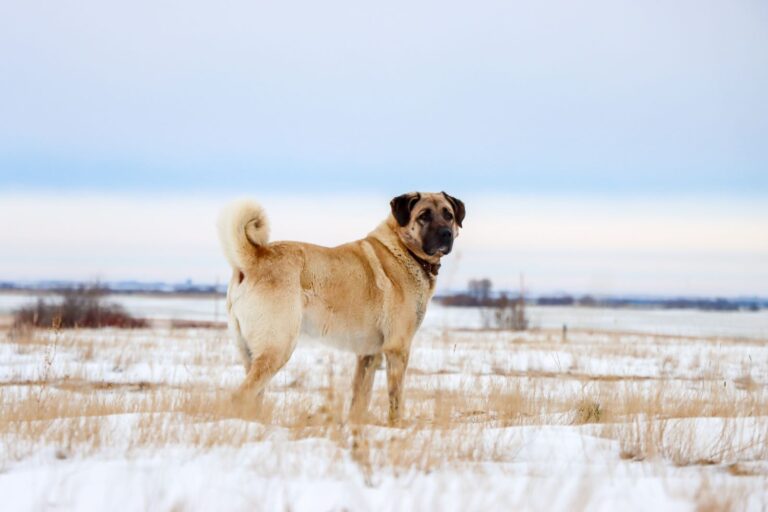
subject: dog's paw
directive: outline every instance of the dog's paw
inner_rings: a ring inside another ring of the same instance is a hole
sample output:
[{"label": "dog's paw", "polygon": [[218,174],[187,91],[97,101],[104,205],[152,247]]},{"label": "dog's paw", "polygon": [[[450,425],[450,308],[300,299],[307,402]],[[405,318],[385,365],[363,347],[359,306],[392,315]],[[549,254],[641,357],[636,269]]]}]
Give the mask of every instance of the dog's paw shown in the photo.
[{"label": "dog's paw", "polygon": [[402,417],[398,415],[394,415],[390,414],[388,417],[387,426],[388,426],[392,428],[401,428],[403,425],[403,421]]},{"label": "dog's paw", "polygon": [[230,395],[229,404],[229,408],[230,416],[237,418],[248,420],[255,420],[259,421],[263,419],[262,416],[264,411],[262,394],[255,395],[241,390],[237,390]]},{"label": "dog's paw", "polygon": [[375,417],[368,411],[350,411],[349,416],[349,423],[354,425],[356,424],[361,425],[374,423]]}]

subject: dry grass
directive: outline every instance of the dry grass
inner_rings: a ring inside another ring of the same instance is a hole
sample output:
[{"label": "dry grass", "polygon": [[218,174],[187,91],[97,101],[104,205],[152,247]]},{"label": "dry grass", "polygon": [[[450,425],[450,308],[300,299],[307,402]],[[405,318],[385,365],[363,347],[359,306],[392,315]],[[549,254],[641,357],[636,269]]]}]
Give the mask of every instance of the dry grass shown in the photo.
[{"label": "dry grass", "polygon": [[605,415],[600,402],[589,399],[584,399],[577,403],[575,413],[574,424],[599,423],[603,420]]},{"label": "dry grass", "polygon": [[[556,426],[615,441],[615,460],[667,462],[676,467],[722,467],[721,473],[734,478],[762,475],[749,464],[768,460],[768,405],[766,365],[751,365],[752,358],[765,362],[768,349],[763,341],[713,344],[703,339],[647,337],[641,347],[635,338],[608,334],[570,332],[567,345],[545,331],[521,334],[447,332],[424,341],[414,356],[407,382],[405,419],[400,429],[385,426],[386,395],[382,372],[378,375],[369,419],[363,424],[348,424],[352,357],[316,348],[293,360],[271,384],[260,410],[247,410],[234,406],[229,394],[242,377],[242,368],[222,329],[183,329],[176,326],[166,330],[108,331],[28,331],[3,337],[0,438],[4,451],[1,467],[51,449],[58,458],[84,457],[105,451],[127,454],[170,447],[200,450],[235,448],[279,438],[291,442],[312,439],[328,441],[329,468],[342,459],[352,460],[370,480],[379,472],[432,471],[446,467],[477,467],[514,462],[525,440],[520,427]],[[738,502],[737,496],[714,494],[703,485],[694,497],[700,510]],[[669,354],[697,354],[684,362]]]}]

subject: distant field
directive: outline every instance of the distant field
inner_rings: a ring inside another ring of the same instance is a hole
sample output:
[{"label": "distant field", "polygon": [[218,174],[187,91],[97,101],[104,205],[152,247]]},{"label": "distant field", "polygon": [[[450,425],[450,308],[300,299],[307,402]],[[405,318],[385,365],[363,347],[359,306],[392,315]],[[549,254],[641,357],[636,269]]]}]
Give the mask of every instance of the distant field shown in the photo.
[{"label": "distant field", "polygon": [[[228,394],[243,379],[242,365],[224,329],[176,329],[166,326],[134,331],[100,330],[0,332],[0,495],[7,510],[69,509],[170,510],[615,510],[764,510],[768,505],[768,320],[765,313],[716,313],[558,308],[530,308],[534,329],[522,334],[481,329],[477,310],[433,307],[416,339],[408,373],[404,424],[398,428],[387,427],[384,372],[378,372],[370,419],[361,426],[346,421],[354,356],[305,343],[269,386],[264,409],[257,416],[232,407]],[[184,315],[185,319],[213,320],[215,302],[131,297],[124,304],[133,312],[158,319]],[[12,302],[2,295],[0,311]]]},{"label": "distant field", "polygon": [[[768,310],[753,312],[703,312],[692,310],[670,310],[629,308],[625,309],[551,306],[530,306],[527,310],[532,328],[560,329],[565,325],[570,329],[580,329],[622,332],[634,332],[700,336],[747,337],[759,339],[768,339]],[[167,297],[152,295],[113,295],[107,299],[122,305],[135,316],[157,320],[172,319],[211,322],[226,322],[226,314],[223,297]],[[430,307],[424,322],[424,328],[432,327],[453,329],[482,327],[482,316],[477,308],[446,308],[434,303]],[[0,316],[9,315],[14,308],[37,300],[37,296],[25,293],[0,293]]]}]

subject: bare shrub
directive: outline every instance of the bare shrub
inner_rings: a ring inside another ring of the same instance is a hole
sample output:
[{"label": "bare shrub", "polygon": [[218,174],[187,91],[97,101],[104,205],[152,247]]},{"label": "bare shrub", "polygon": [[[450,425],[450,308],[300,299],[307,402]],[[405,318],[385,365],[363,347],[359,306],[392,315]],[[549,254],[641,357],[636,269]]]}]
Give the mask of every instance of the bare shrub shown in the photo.
[{"label": "bare shrub", "polygon": [[61,299],[57,301],[50,301],[40,298],[36,303],[22,307],[14,312],[14,328],[35,327],[72,328],[81,327],[90,328],[107,327],[130,328],[147,327],[147,321],[135,318],[125,311],[119,304],[104,303],[105,290],[96,285],[63,290],[59,292]]},{"label": "bare shrub", "polygon": [[508,297],[507,293],[502,293],[498,299],[491,305],[481,310],[483,325],[486,328],[492,328],[504,330],[521,331],[527,330],[529,325],[525,309],[525,299],[521,296],[514,299]]},{"label": "bare shrub", "polygon": [[466,292],[440,297],[438,301],[447,306],[472,307],[479,307],[483,326],[486,329],[495,329],[520,331],[528,329],[528,322],[525,311],[525,300],[523,279],[521,275],[519,296],[512,298],[504,291],[492,297],[492,282],[488,279],[470,280]]}]

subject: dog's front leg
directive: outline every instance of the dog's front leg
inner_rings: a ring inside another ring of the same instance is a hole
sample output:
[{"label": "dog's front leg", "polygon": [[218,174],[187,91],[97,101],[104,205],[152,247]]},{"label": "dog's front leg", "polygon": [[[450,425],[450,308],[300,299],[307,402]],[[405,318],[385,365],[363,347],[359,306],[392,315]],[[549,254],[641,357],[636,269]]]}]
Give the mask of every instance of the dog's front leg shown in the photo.
[{"label": "dog's front leg", "polygon": [[397,349],[385,352],[387,367],[387,378],[389,398],[389,409],[388,420],[390,425],[395,425],[400,422],[402,413],[404,379],[408,361],[409,354],[407,350],[401,349]]},{"label": "dog's front leg", "polygon": [[353,382],[353,395],[349,415],[351,421],[362,421],[368,411],[376,370],[380,363],[381,359],[381,353],[374,355],[368,355],[358,356],[356,370]]}]

